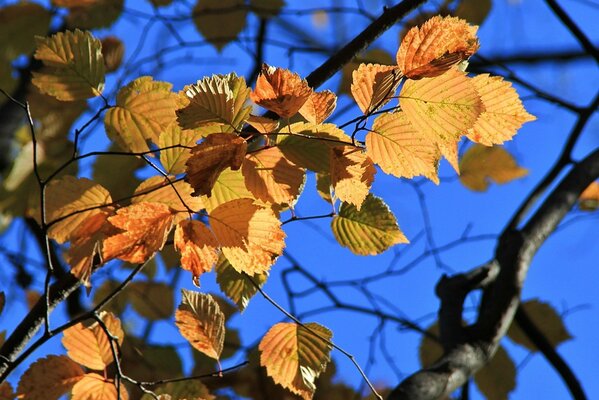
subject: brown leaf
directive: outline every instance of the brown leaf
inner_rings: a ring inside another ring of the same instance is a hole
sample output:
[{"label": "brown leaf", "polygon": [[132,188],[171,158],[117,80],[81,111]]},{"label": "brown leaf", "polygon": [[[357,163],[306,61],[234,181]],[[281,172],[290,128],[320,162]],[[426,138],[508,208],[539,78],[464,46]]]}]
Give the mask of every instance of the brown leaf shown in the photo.
[{"label": "brown leaf", "polygon": [[0,384],[0,400],[14,400],[15,398],[15,394],[10,383],[6,381]]},{"label": "brown leaf", "polygon": [[102,52],[107,72],[113,72],[117,70],[121,65],[125,50],[123,42],[119,38],[115,36],[108,36],[101,40],[102,48]]},{"label": "brown leaf", "polygon": [[309,123],[319,124],[325,121],[332,113],[335,110],[337,101],[337,96],[329,90],[318,92],[313,92],[304,104],[299,110],[299,112]]},{"label": "brown leaf", "polygon": [[271,119],[267,117],[252,115],[251,114],[246,122],[259,132],[265,134],[269,134],[275,132],[279,126],[279,121]]},{"label": "brown leaf", "polygon": [[221,50],[229,43],[235,40],[246,24],[247,12],[244,6],[244,0],[199,0],[193,10],[193,21],[197,30],[201,33],[208,42],[215,46],[217,50]]},{"label": "brown leaf", "polygon": [[153,321],[172,317],[174,306],[174,299],[173,288],[165,283],[148,281],[137,281],[130,284],[125,292],[128,296],[131,306],[138,314],[147,319]]},{"label": "brown leaf", "polygon": [[209,272],[218,259],[218,250],[219,244],[211,231],[202,222],[194,220],[182,220],[176,227],[174,239],[174,245],[181,254],[181,267],[193,273],[194,280],[199,278],[205,272]]},{"label": "brown leaf", "polygon": [[41,358],[34,362],[21,377],[18,385],[17,394],[21,397],[30,400],[57,400],[64,394],[68,392],[75,383],[82,379],[84,372],[80,366],[66,356],[58,356],[50,355],[45,358]]}]

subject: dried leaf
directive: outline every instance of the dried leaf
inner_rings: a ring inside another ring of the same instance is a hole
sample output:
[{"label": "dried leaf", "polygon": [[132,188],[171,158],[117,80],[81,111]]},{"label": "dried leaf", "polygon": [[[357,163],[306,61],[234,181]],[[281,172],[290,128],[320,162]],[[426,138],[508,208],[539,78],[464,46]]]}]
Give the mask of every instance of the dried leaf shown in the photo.
[{"label": "dried leaf", "polygon": [[599,182],[593,182],[582,192],[578,200],[579,202],[579,206],[582,210],[589,211],[593,211],[599,208]]},{"label": "dried leaf", "polygon": [[343,202],[352,204],[359,211],[370,190],[376,171],[372,161],[361,149],[350,146],[339,146],[332,149],[331,154],[331,166],[330,181],[335,191],[335,195]]},{"label": "dried leaf", "polygon": [[463,185],[474,191],[487,191],[489,184],[489,179],[498,184],[503,184],[522,177],[528,175],[528,170],[519,167],[513,157],[502,147],[497,146],[491,147],[475,144],[467,150],[460,162],[460,180]]},{"label": "dried leaf", "polygon": [[361,64],[357,70],[353,71],[352,77],[351,92],[354,99],[363,113],[367,115],[379,109],[387,103],[395,94],[395,92],[402,78],[402,74],[396,66],[391,66],[376,64]]},{"label": "dried leaf", "polygon": [[[246,275],[237,271],[222,254],[219,258],[215,268],[216,272],[216,279],[223,293],[236,304],[240,311],[244,311],[250,300],[258,291],[254,284]],[[253,274],[252,279],[255,283],[262,287],[268,277],[268,273]]]},{"label": "dried leaf", "polygon": [[218,249],[219,245],[213,234],[204,223],[194,220],[182,220],[177,226],[175,231],[174,242],[175,247],[181,254],[181,267],[193,273],[194,280],[198,279],[204,272],[209,272],[218,259]]},{"label": "dried leaf", "polygon": [[147,319],[153,321],[172,317],[174,308],[174,299],[173,288],[165,283],[146,281],[137,281],[130,284],[126,291],[131,304],[133,308],[138,314]]},{"label": "dried leaf", "polygon": [[218,305],[211,295],[182,289],[182,301],[175,314],[175,322],[182,336],[186,338],[194,348],[211,358],[219,360],[223,347],[225,331],[225,317]]},{"label": "dried leaf", "polygon": [[331,222],[331,226],[336,239],[342,246],[347,247],[354,253],[360,255],[375,255],[383,252],[393,245],[399,243],[409,243],[401,231],[394,216],[384,201],[369,193],[359,212],[354,205],[347,203],[342,203],[338,213]]},{"label": "dried leaf", "polygon": [[82,379],[84,372],[80,366],[66,356],[58,356],[50,355],[45,358],[41,358],[34,362],[21,377],[18,386],[17,392],[18,396],[30,400],[57,400],[63,395],[68,392],[75,383]]},{"label": "dried leaf", "polygon": [[71,399],[74,400],[128,400],[129,396],[124,385],[120,385],[120,396],[117,395],[117,390],[114,382],[106,380],[105,378],[98,374],[94,373],[88,373],[73,386]]},{"label": "dried leaf", "polygon": [[329,90],[318,92],[313,92],[299,110],[299,112],[309,123],[319,124],[325,121],[332,113],[335,110],[337,101],[337,96]]},{"label": "dried leaf", "polygon": [[114,36],[108,36],[101,40],[102,52],[107,72],[113,72],[117,70],[121,65],[125,50],[124,44],[118,37]]},{"label": "dried leaf", "polygon": [[236,40],[238,35],[245,27],[247,15],[243,0],[199,0],[193,10],[193,21],[197,29],[204,37],[208,42],[215,46],[218,51],[222,50],[228,43]]},{"label": "dried leaf", "polygon": [[0,9],[0,59],[11,61],[23,54],[29,55],[35,48],[35,36],[45,36],[48,31],[51,19],[51,12],[39,4],[25,2],[5,6]]}]

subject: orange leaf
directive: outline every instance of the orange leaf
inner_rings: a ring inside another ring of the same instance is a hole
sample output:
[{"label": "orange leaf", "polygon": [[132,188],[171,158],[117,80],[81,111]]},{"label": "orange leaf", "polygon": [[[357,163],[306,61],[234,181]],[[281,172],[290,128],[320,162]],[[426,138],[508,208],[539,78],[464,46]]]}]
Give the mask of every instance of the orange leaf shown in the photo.
[{"label": "orange leaf", "polygon": [[579,205],[582,210],[593,211],[599,208],[599,182],[593,182],[582,192],[579,198]]},{"label": "orange leaf", "polygon": [[484,108],[473,127],[468,132],[468,138],[473,141],[485,145],[490,146],[494,144],[501,144],[514,136],[523,123],[537,119],[525,110],[516,91],[512,86],[510,82],[504,81],[502,77],[492,77],[487,74],[480,74],[471,79],[471,80],[481,98]]},{"label": "orange leaf", "polygon": [[331,184],[334,188],[336,196],[342,201],[353,204],[359,210],[368,193],[373,182],[376,170],[371,159],[361,149],[350,146],[339,146],[332,149],[331,154]]},{"label": "orange leaf", "polygon": [[[85,327],[81,322],[65,330],[63,334],[62,344],[67,350],[68,356],[74,361],[92,370],[103,370],[114,361],[111,345],[111,341],[97,321]],[[112,336],[118,337],[119,346],[123,342],[124,336],[120,321],[111,313],[103,313],[101,317]]]},{"label": "orange leaf", "polygon": [[212,233],[202,222],[194,220],[182,220],[176,227],[174,239],[174,245],[181,254],[181,267],[186,270],[191,271],[196,280],[203,272],[209,272],[218,259],[218,243]]},{"label": "orange leaf", "polygon": [[250,95],[252,101],[265,108],[276,113],[283,118],[289,118],[296,114],[313,92],[306,81],[301,79],[299,75],[292,72],[286,69],[278,68],[263,64],[261,72],[257,79],[255,88]]},{"label": "orange leaf", "polygon": [[250,115],[246,122],[250,125],[260,133],[267,134],[272,133],[276,131],[279,125],[279,121],[268,118],[262,116]]},{"label": "orange leaf", "polygon": [[396,57],[398,66],[405,76],[412,79],[417,79],[425,77],[434,77],[442,74],[456,64],[468,58],[478,50],[479,44],[476,35],[478,27],[469,25],[466,21],[455,17],[448,17],[434,16],[419,27],[414,27],[404,36]]},{"label": "orange leaf", "polygon": [[176,214],[175,218],[175,222],[188,217],[188,210],[196,212],[203,208],[203,204],[202,199],[191,195],[193,190],[189,184],[181,180],[177,180],[172,176],[169,177],[170,181],[162,176],[154,176],[144,181],[136,188],[134,193],[135,197],[132,198],[132,203],[149,202],[153,202],[166,204]]},{"label": "orange leaf", "polygon": [[242,167],[242,172],[244,176],[247,189],[251,191],[257,199],[274,204],[293,204],[295,199],[299,196],[305,177],[305,171],[285,158],[280,149],[276,147],[271,147],[247,155]]},{"label": "orange leaf", "polygon": [[399,177],[412,178],[418,175],[423,175],[438,184],[439,180],[437,175],[440,156],[437,146],[423,134],[416,130],[403,112],[383,114],[376,118],[373,124],[372,129],[366,136],[366,152],[378,166],[386,173]]},{"label": "orange leaf", "polygon": [[142,202],[119,209],[116,215],[109,217],[109,222],[115,227],[123,231],[107,238],[103,244],[103,257],[105,261],[116,258],[133,263],[143,263],[157,251],[161,249],[164,244],[173,224],[173,213],[166,204]]},{"label": "orange leaf", "polygon": [[119,398],[122,400],[128,400],[128,394],[123,384],[120,385],[120,398],[117,394],[117,389],[114,383],[105,379],[101,375],[94,373],[89,373],[84,375],[82,379],[73,386],[71,400],[116,400]]},{"label": "orange leaf", "polygon": [[376,64],[360,64],[357,70],[353,71],[352,77],[351,92],[354,99],[364,114],[368,114],[379,109],[383,106],[393,97],[402,77],[401,73],[396,66],[391,66]]},{"label": "orange leaf", "polygon": [[329,90],[318,92],[313,92],[304,104],[299,110],[299,112],[309,123],[320,124],[330,116],[336,107],[337,98],[335,94]]},{"label": "orange leaf", "polygon": [[489,185],[488,180],[492,180],[498,184],[502,184],[527,175],[528,171],[526,169],[519,167],[513,157],[502,147],[498,146],[492,147],[487,147],[479,144],[475,144],[467,150],[460,162],[460,181],[468,188],[475,191],[486,191]]},{"label": "orange leaf", "polygon": [[477,119],[484,108],[472,80],[468,78],[461,72],[454,69],[434,78],[425,78],[418,80],[406,80],[400,95],[400,105],[407,118],[418,131],[438,146],[441,152],[448,160],[455,170],[459,172],[457,152],[457,144],[461,136],[474,126]]},{"label": "orange leaf", "polygon": [[182,336],[186,338],[194,348],[211,358],[218,360],[223,349],[225,333],[225,317],[218,304],[211,295],[182,289],[182,301],[175,314],[175,322]]},{"label": "orange leaf", "polygon": [[285,234],[281,228],[281,224],[271,209],[254,204],[252,199],[236,199],[223,204],[214,209],[209,215],[210,224],[225,256],[238,272],[245,272],[251,275],[263,273],[268,271],[276,258],[283,253]]},{"label": "orange leaf", "polygon": [[188,160],[186,164],[186,169],[187,175],[185,179],[194,189],[193,196],[207,195],[210,196],[212,188],[216,180],[222,171],[229,167],[234,170],[238,170],[243,162],[247,147],[247,143],[240,137],[231,133],[215,133],[207,137],[203,142],[192,149],[192,155]]},{"label": "orange leaf", "polygon": [[84,372],[80,366],[66,356],[58,356],[50,355],[45,358],[41,358],[34,362],[21,377],[18,386],[17,393],[20,398],[31,400],[57,400],[63,395],[68,392],[75,383],[82,379]]}]

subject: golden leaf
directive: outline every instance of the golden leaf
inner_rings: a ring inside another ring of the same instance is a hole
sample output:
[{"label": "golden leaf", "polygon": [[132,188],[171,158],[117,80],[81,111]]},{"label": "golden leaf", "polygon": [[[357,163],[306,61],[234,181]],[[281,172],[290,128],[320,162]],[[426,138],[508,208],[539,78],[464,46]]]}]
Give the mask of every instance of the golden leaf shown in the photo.
[{"label": "golden leaf", "polygon": [[477,191],[486,191],[489,185],[488,180],[492,180],[499,184],[503,184],[527,175],[528,171],[526,169],[519,167],[513,157],[502,147],[487,147],[479,144],[475,144],[467,150],[460,162],[460,180],[463,185],[472,190]]},{"label": "golden leaf", "polygon": [[268,375],[273,378],[274,382],[299,395],[305,400],[311,400],[316,388],[315,381],[325,369],[330,357],[332,332],[325,327],[316,323],[307,323],[302,326],[295,323],[277,323],[264,336],[259,344],[260,356],[260,364],[265,367]]},{"label": "golden leaf", "polygon": [[201,143],[192,149],[192,155],[186,162],[186,170],[187,174],[185,180],[194,188],[193,196],[206,195],[210,196],[211,191],[217,178],[221,172],[227,168],[235,170],[239,169],[243,163],[247,148],[247,144],[243,138],[231,133],[216,133],[209,136]]},{"label": "golden leaf", "polygon": [[35,36],[45,36],[48,31],[51,19],[51,12],[39,4],[26,2],[22,2],[15,4],[5,6],[0,9],[0,59],[10,61],[22,54],[30,54],[35,48]]},{"label": "golden leaf", "polygon": [[175,322],[182,336],[189,341],[193,347],[207,356],[217,360],[219,359],[223,348],[225,332],[225,318],[218,304],[211,295],[182,289],[182,301],[175,314]]},{"label": "golden leaf", "polygon": [[253,195],[247,188],[245,184],[245,179],[240,170],[232,170],[230,167],[221,172],[216,180],[212,189],[211,197],[203,197],[206,209],[210,212],[220,205],[228,202],[232,200],[245,198],[254,199]]},{"label": "golden leaf", "polygon": [[175,214],[175,223],[189,216],[189,212],[196,212],[204,208],[201,198],[192,196],[193,190],[189,184],[181,180],[177,180],[171,175],[168,180],[162,176],[154,176],[141,183],[135,190],[134,196],[131,200],[133,204],[143,202],[153,202],[166,204]]},{"label": "golden leaf", "polygon": [[107,72],[112,72],[116,71],[119,67],[121,65],[125,50],[123,42],[116,36],[108,36],[101,40],[102,52]]},{"label": "golden leaf", "polygon": [[433,16],[421,26],[412,28],[403,38],[396,57],[398,66],[405,76],[411,79],[417,79],[425,77],[434,77],[442,74],[456,64],[468,58],[478,50],[479,44],[476,35],[478,27],[469,25],[466,21],[453,17]]},{"label": "golden leaf", "polygon": [[258,116],[254,115],[250,115],[246,122],[250,125],[260,133],[267,134],[274,133],[279,126],[279,121],[271,119],[267,117]]},{"label": "golden leaf", "polygon": [[73,31],[59,32],[48,38],[36,37],[37,47],[34,55],[36,59],[42,61],[44,65],[40,72],[33,72],[32,83],[42,92],[63,101],[81,100],[101,95],[104,88],[104,82],[105,70],[100,41],[94,38],[90,32],[77,30]]},{"label": "golden leaf", "polygon": [[217,261],[218,257],[218,243],[212,232],[201,221],[191,220],[182,220],[177,226],[175,231],[174,242],[175,247],[181,254],[181,267],[193,273],[194,279],[198,278],[205,272],[209,272]]},{"label": "golden leaf", "polygon": [[57,400],[71,389],[74,384],[83,378],[84,372],[80,366],[66,356],[58,356],[50,355],[45,358],[41,358],[34,362],[21,377],[18,385],[17,392],[19,397],[30,400]]},{"label": "golden leaf", "polygon": [[589,211],[593,211],[599,208],[599,182],[593,182],[582,192],[578,200],[579,202],[579,206],[582,210]]},{"label": "golden leaf", "polygon": [[425,135],[416,130],[403,112],[381,114],[374,121],[371,131],[366,136],[366,151],[373,161],[386,173],[399,177],[412,178],[419,175],[423,175],[438,184],[438,168],[441,155],[435,143],[430,141]]},{"label": "golden leaf", "polygon": [[362,64],[379,64],[392,66],[395,62],[394,57],[386,51],[382,49],[372,49],[365,53],[357,56],[343,67],[341,79],[337,92],[340,93],[351,94],[351,85],[353,77],[353,72]]},{"label": "golden leaf", "polygon": [[[215,267],[216,273],[216,279],[223,293],[236,304],[240,311],[245,310],[250,300],[258,290],[246,275],[235,270],[227,259],[221,254]],[[251,277],[253,281],[261,287],[268,277],[268,273],[255,274]]]},{"label": "golden leaf", "polygon": [[295,115],[308,99],[313,92],[306,81],[301,79],[299,75],[286,69],[278,68],[263,64],[261,72],[257,79],[255,88],[250,95],[252,101],[265,108],[276,113],[283,118],[289,118]]},{"label": "golden leaf", "polygon": [[103,245],[103,259],[106,261],[116,258],[133,263],[142,263],[148,260],[154,253],[162,248],[172,227],[174,215],[167,205],[162,203],[155,203],[141,202],[119,209],[116,214],[108,219],[111,224],[122,231],[105,239]]},{"label": "golden leaf", "polygon": [[299,110],[299,112],[309,123],[319,124],[325,121],[332,113],[335,110],[337,101],[337,96],[329,90],[318,92],[313,92]]},{"label": "golden leaf", "polygon": [[359,211],[370,190],[376,171],[372,161],[361,149],[350,146],[339,146],[332,149],[331,154],[331,164],[330,181],[335,191],[335,195],[343,202],[353,204],[356,208]]},{"label": "golden leaf", "polygon": [[383,106],[393,97],[398,86],[403,76],[396,66],[391,66],[376,64],[360,64],[357,70],[353,71],[351,89],[351,94],[361,110],[365,115],[373,112],[379,109]]},{"label": "golden leaf", "polygon": [[247,13],[243,0],[199,0],[193,10],[193,21],[197,29],[206,39],[210,43],[215,46],[217,50],[221,50],[229,43],[236,40],[238,34],[242,31],[246,23]]},{"label": "golden leaf", "polygon": [[108,380],[96,373],[87,373],[73,387],[71,400],[128,400],[128,394],[126,388],[121,383],[120,390],[120,396],[118,396],[116,387],[114,382]]},{"label": "golden leaf", "polygon": [[272,210],[255,204],[252,199],[236,199],[220,205],[213,210],[209,215],[210,224],[224,255],[238,272],[245,272],[251,275],[264,273],[268,271],[275,260],[283,252],[285,234],[281,228],[281,223]]}]

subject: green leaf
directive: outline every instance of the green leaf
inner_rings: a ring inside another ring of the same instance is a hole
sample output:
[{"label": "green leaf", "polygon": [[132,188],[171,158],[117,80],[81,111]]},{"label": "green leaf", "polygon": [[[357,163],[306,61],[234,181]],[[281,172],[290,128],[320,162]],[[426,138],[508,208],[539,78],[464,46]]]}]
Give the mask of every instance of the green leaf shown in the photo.
[{"label": "green leaf", "polygon": [[201,132],[190,130],[183,130],[175,123],[173,123],[160,135],[158,144],[159,148],[165,148],[176,145],[186,146],[191,148],[177,147],[160,151],[160,160],[167,173],[172,174],[179,174],[185,172],[185,165],[191,154],[191,150],[202,137]]},{"label": "green leaf", "polygon": [[[240,311],[244,311],[250,300],[256,293],[257,289],[248,278],[245,274],[240,273],[234,269],[225,257],[221,254],[215,268],[217,274],[216,279],[223,293],[237,305]],[[268,277],[267,273],[262,274],[253,274],[252,280],[262,287]]]},{"label": "green leaf", "polygon": [[401,231],[394,216],[382,199],[369,193],[359,212],[354,205],[347,203],[342,203],[338,215],[334,217],[331,223],[332,229],[336,239],[342,246],[347,247],[354,253],[360,255],[373,255],[381,253],[393,245],[399,243],[408,243],[407,239]]}]

